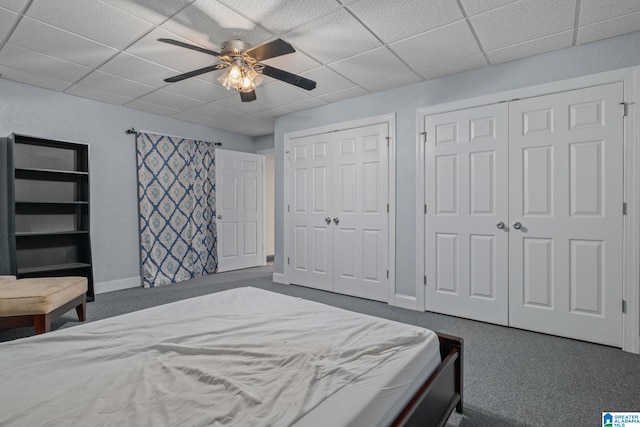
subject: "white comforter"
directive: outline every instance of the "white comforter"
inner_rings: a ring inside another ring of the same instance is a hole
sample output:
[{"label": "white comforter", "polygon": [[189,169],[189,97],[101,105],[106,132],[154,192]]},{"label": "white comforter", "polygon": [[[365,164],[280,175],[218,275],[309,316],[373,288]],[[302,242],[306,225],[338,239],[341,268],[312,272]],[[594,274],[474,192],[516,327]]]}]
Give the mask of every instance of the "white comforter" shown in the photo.
[{"label": "white comforter", "polygon": [[0,425],[151,426],[201,425],[206,426],[287,426],[293,424],[316,406],[347,384],[380,365],[395,354],[423,343],[432,332],[399,324],[253,288],[241,288],[174,303],[30,338],[0,344]]}]

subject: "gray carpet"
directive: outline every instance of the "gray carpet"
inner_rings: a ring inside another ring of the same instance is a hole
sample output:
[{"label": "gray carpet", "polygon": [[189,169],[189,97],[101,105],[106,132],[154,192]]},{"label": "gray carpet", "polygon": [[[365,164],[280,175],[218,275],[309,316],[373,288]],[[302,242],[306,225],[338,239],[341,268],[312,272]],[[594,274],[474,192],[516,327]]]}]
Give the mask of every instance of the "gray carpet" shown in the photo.
[{"label": "gray carpet", "polygon": [[[640,356],[623,352],[619,349],[437,314],[417,312],[398,308],[382,303],[344,296],[297,286],[275,284],[271,281],[273,270],[270,266],[206,276],[169,286],[152,289],[137,288],[97,295],[96,301],[87,305],[87,321],[93,321],[169,302],[242,286],[251,286],[311,300],[354,311],[421,326],[437,331],[462,337],[465,341],[464,397],[465,401],[465,415],[452,415],[448,426],[470,427],[475,426],[601,426],[601,411],[640,411]],[[32,327],[0,331],[0,342],[34,334]],[[69,327],[78,324],[74,310],[53,323],[53,329]]]}]

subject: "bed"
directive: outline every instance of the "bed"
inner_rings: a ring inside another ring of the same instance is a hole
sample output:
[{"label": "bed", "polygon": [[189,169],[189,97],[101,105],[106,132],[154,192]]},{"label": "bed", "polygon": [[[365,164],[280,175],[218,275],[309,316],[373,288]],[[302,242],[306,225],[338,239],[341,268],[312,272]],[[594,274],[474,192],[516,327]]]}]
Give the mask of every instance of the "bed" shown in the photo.
[{"label": "bed", "polygon": [[0,425],[81,425],[85,426],[120,425],[294,426],[299,427],[336,426],[443,426],[454,409],[462,413],[462,340],[413,326],[355,313],[302,299],[254,288],[238,288],[164,305],[41,335],[0,344]]}]

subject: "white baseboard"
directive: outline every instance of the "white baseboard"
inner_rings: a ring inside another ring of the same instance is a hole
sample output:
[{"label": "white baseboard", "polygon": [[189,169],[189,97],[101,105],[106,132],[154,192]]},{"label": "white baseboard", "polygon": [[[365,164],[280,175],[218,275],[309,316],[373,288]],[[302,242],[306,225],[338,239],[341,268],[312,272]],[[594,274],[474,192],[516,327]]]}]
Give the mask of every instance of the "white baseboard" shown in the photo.
[{"label": "white baseboard", "polygon": [[418,311],[418,306],[416,297],[398,294],[396,294],[390,304],[391,305],[402,308]]},{"label": "white baseboard", "polygon": [[141,287],[142,285],[142,280],[141,276],[135,276],[133,277],[94,284],[96,285],[94,290],[96,294],[100,294],[114,291],[132,288]]},{"label": "white baseboard", "polygon": [[281,284],[289,284],[285,279],[285,275],[282,273],[273,272],[273,282]]}]

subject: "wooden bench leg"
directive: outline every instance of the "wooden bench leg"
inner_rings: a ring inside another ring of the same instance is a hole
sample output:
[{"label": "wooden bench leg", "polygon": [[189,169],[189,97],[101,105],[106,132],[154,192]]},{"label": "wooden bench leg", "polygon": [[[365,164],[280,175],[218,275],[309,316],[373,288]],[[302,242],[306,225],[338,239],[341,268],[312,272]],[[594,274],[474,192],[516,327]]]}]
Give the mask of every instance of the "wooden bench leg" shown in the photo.
[{"label": "wooden bench leg", "polygon": [[82,301],[81,304],[80,304],[76,306],[76,310],[78,317],[79,321],[83,322],[86,318],[86,295],[83,295]]},{"label": "wooden bench leg", "polygon": [[50,331],[51,327],[51,319],[50,312],[46,314],[42,314],[34,315],[34,325],[36,334],[42,334]]}]

